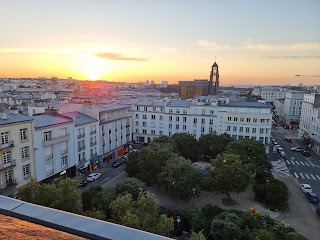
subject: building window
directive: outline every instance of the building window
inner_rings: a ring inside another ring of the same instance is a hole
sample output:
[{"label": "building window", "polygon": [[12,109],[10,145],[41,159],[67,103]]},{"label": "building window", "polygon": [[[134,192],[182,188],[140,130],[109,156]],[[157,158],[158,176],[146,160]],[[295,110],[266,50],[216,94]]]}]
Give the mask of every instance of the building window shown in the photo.
[{"label": "building window", "polygon": [[169,113],[172,113],[174,111],[171,109],[169,109]]},{"label": "building window", "polygon": [[209,124],[213,124],[213,119],[210,119],[209,122]]},{"label": "building window", "polygon": [[169,132],[169,136],[172,136],[172,132]]},{"label": "building window", "polygon": [[197,118],[194,118],[194,119],[193,123],[197,123]]},{"label": "building window", "polygon": [[186,122],[187,118],[185,117],[183,117],[183,122]]},{"label": "building window", "polygon": [[47,131],[49,132],[44,132],[44,136],[43,134],[44,138],[43,140],[46,141],[50,141],[52,138],[52,131]]},{"label": "building window", "polygon": [[205,109],[202,109],[202,115],[205,115]]},{"label": "building window", "polygon": [[250,118],[247,118],[247,122],[250,122]]},{"label": "building window", "polygon": [[261,123],[265,123],[265,119],[261,119]]},{"label": "building window", "polygon": [[64,166],[68,164],[68,156],[65,156],[61,157],[61,166]]},{"label": "building window", "polygon": [[240,122],[244,122],[244,118],[240,118]]},{"label": "building window", "polygon": [[143,119],[147,119],[147,118],[146,114],[143,114]]},{"label": "building window", "polygon": [[147,133],[146,129],[143,129],[143,134],[146,134]]},{"label": "building window", "polygon": [[179,129],[179,125],[176,125],[176,129]]},{"label": "building window", "polygon": [[250,128],[248,127],[246,127],[246,133],[249,133]]},{"label": "building window", "polygon": [[151,134],[154,135],[155,135],[155,130],[151,130]]},{"label": "building window", "polygon": [[153,111],[155,112],[156,111],[156,107],[153,107]]},{"label": "building window", "polygon": [[169,121],[172,121],[172,116],[169,116]]},{"label": "building window", "polygon": [[261,128],[260,130],[260,134],[263,134],[264,132],[264,128]]},{"label": "building window", "polygon": [[139,129],[135,129],[137,130],[134,132],[139,133]]},{"label": "building window", "polygon": [[154,120],[156,119],[156,116],[155,115],[151,115],[151,119]]},{"label": "building window", "polygon": [[231,121],[232,118],[230,117],[228,117],[228,121]]},{"label": "building window", "polygon": [[139,121],[136,121],[135,124],[137,126],[139,126]]},{"label": "building window", "polygon": [[5,172],[4,176],[5,174],[5,182],[7,183],[11,183],[13,180],[13,171],[11,170],[6,172]]},{"label": "building window", "polygon": [[136,116],[136,119],[139,119],[139,114],[134,115]]},{"label": "building window", "polygon": [[269,129],[265,129],[265,133],[268,134],[269,130],[268,132]]},{"label": "building window", "polygon": [[5,144],[9,143],[9,132],[3,132],[5,133],[1,133],[1,143],[3,144]]},{"label": "building window", "polygon": [[143,122],[143,127],[146,127],[147,125],[147,123],[145,122]]},{"label": "building window", "polygon": [[211,127],[209,127],[209,133],[212,133],[213,132],[213,128]]},{"label": "building window", "polygon": [[163,120],[163,116],[161,114],[159,117],[159,120]]},{"label": "building window", "polygon": [[176,109],[176,114],[180,114],[180,109]]},{"label": "building window", "polygon": [[176,119],[176,121],[179,121],[179,116],[177,116]]},{"label": "building window", "polygon": [[233,132],[236,132],[237,130],[237,126],[233,126]]},{"label": "building window", "polygon": [[28,159],[29,157],[29,146],[25,147],[22,147],[21,150],[21,155],[22,159]]},{"label": "building window", "polygon": [[23,128],[25,129],[20,129],[20,138],[21,142],[29,141],[28,140],[27,128]]},{"label": "building window", "polygon": [[5,165],[10,163],[11,161],[11,152],[3,152],[2,156],[3,160],[3,164]]},{"label": "building window", "polygon": [[183,111],[183,114],[187,114],[187,110],[185,108]]},{"label": "building window", "polygon": [[237,117],[234,117],[234,121],[237,121]]},{"label": "building window", "polygon": [[30,164],[26,164],[28,165],[24,165],[23,168],[23,174],[24,178],[26,178],[30,176],[31,175],[30,172]]},{"label": "building window", "polygon": [[147,107],[144,107],[144,111],[147,111]]},{"label": "building window", "polygon": [[163,131],[159,131],[159,135],[163,135]]},{"label": "building window", "polygon": [[186,130],[186,125],[183,125],[183,130]]},{"label": "building window", "polygon": [[210,111],[210,115],[214,115],[214,111]]},{"label": "building window", "polygon": [[255,118],[253,118],[253,122],[256,123],[257,121],[257,119]]},{"label": "building window", "polygon": [[169,129],[172,129],[172,124],[169,124]]},{"label": "building window", "polygon": [[256,133],[256,128],[252,128],[252,133]]},{"label": "building window", "polygon": [[205,124],[205,119],[203,117],[201,120],[201,124]]},{"label": "building window", "polygon": [[231,130],[231,126],[227,126],[227,131],[230,131]]},{"label": "building window", "polygon": [[243,127],[239,127],[239,132],[243,132]]}]

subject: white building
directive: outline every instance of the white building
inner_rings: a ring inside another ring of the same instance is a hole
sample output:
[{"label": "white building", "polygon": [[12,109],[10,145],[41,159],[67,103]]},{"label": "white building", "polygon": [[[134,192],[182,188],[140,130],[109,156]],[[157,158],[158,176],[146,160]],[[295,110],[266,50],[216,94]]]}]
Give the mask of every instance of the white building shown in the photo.
[{"label": "white building", "polygon": [[289,91],[291,92],[287,92],[286,95],[284,105],[284,118],[287,124],[299,124],[301,114],[301,110],[302,102],[304,98],[304,93],[299,91]]},{"label": "white building", "polygon": [[320,94],[307,94],[304,96],[304,100],[302,103],[301,115],[299,129],[299,137],[305,138],[305,139],[309,140],[314,150],[319,154],[320,152]]},{"label": "white building", "polygon": [[50,181],[66,171],[67,176],[72,177],[76,176],[75,138],[75,129],[73,119],[54,112],[50,113],[48,113],[33,116],[34,128],[35,158],[36,173],[35,176],[37,181]]},{"label": "white building", "polygon": [[71,112],[67,113],[63,113],[64,116],[72,117],[75,125],[75,129],[73,133],[75,141],[74,145],[76,160],[77,168],[79,171],[84,173],[89,172],[94,169],[98,168],[98,153],[101,146],[98,144],[99,136],[99,123],[97,119],[91,117],[79,112]]},{"label": "white building", "polygon": [[28,182],[28,178],[35,175],[34,164],[34,152],[33,133],[32,120],[30,117],[19,114],[16,112],[6,112],[2,111],[0,114],[0,133],[1,137],[0,150],[0,194],[4,193],[11,188],[22,186]]},{"label": "white building", "polygon": [[254,138],[264,143],[268,143],[270,138],[271,130],[271,120],[272,116],[270,106],[263,103],[253,102],[220,103],[216,97],[208,96],[192,100],[150,101],[141,101],[134,104],[132,108],[133,116],[133,138],[134,142],[147,143],[151,142],[153,138],[163,135],[171,136],[176,133],[189,133],[195,135],[196,138],[200,138],[201,135],[215,132],[219,134],[228,133],[237,139],[242,138]]},{"label": "white building", "polygon": [[261,96],[262,99],[266,100],[266,102],[273,102],[274,104],[274,100],[277,99],[285,98],[286,93],[286,89],[277,87],[264,87],[262,88],[257,88],[253,90],[252,94],[255,95]]}]

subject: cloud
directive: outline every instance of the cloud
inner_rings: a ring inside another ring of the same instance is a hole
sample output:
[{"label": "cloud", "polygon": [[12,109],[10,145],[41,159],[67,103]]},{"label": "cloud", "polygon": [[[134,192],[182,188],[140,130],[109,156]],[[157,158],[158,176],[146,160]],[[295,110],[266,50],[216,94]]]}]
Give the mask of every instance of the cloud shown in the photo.
[{"label": "cloud", "polygon": [[197,45],[201,46],[202,47],[206,48],[210,50],[227,50],[231,48],[231,46],[230,45],[226,45],[214,42],[210,42],[207,40],[199,40],[198,42],[197,40]]},{"label": "cloud", "polygon": [[264,58],[271,59],[317,59],[319,58],[320,60],[320,56],[269,56]]},{"label": "cloud", "polygon": [[129,57],[122,55],[124,54],[114,53],[97,53],[96,56],[110,60],[115,60],[132,61],[145,61],[148,59],[144,58]]}]

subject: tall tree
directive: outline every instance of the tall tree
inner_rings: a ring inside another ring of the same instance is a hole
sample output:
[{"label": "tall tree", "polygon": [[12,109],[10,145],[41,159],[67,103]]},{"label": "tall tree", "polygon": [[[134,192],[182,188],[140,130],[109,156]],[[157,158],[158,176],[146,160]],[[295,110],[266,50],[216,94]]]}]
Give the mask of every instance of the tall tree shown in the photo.
[{"label": "tall tree", "polygon": [[205,155],[211,158],[211,159],[215,159],[218,154],[220,154],[225,151],[226,147],[229,143],[233,141],[233,139],[229,136],[231,135],[225,134],[218,135],[215,133],[212,133],[203,135],[199,138],[198,145],[198,153],[201,155]]},{"label": "tall tree", "polygon": [[229,154],[225,155],[219,155],[217,159],[214,161],[215,169],[209,171],[209,173],[206,179],[207,186],[209,186],[211,191],[215,191],[217,192],[226,194],[229,202],[231,199],[230,197],[231,193],[239,193],[244,191],[250,183],[252,179],[251,174],[253,166],[250,164],[243,164],[239,159],[239,155]]},{"label": "tall tree", "polygon": [[131,194],[134,200],[136,200],[138,197],[140,193],[146,191],[146,184],[140,180],[136,178],[127,178],[125,179],[117,184],[116,184],[115,188],[117,196],[118,195],[122,195],[127,193]]},{"label": "tall tree", "polygon": [[203,181],[203,177],[200,169],[194,167],[191,161],[187,160],[182,157],[177,155],[173,155],[166,163],[162,168],[161,172],[159,175],[158,182],[161,188],[166,190],[173,197],[177,199],[185,200],[189,200],[193,197],[195,193],[194,193],[193,189],[196,189],[196,194],[199,196],[202,190]]},{"label": "tall tree", "polygon": [[197,142],[196,138],[192,135],[187,133],[177,133],[172,136],[172,139],[175,141],[179,154],[185,158],[190,160],[193,161],[195,156],[196,156]]},{"label": "tall tree", "polygon": [[263,171],[270,168],[271,166],[266,153],[266,149],[263,143],[260,142],[252,139],[242,139],[242,140],[230,142],[228,146],[227,145],[226,153],[228,153],[240,155],[240,160],[245,163],[250,163],[254,164],[256,172],[257,171]]}]

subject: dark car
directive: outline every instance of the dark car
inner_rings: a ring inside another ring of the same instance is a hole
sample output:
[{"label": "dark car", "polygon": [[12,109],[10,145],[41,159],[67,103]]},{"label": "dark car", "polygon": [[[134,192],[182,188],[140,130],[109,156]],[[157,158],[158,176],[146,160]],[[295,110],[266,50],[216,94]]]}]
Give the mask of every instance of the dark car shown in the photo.
[{"label": "dark car", "polygon": [[124,164],[125,163],[124,159],[119,159],[115,161],[114,161],[112,165],[112,167],[118,167]]},{"label": "dark car", "polygon": [[293,140],[290,138],[285,138],[285,141],[292,143],[293,143]]},{"label": "dark car", "polygon": [[310,152],[306,151],[304,151],[304,150],[300,152],[306,157],[310,157]]},{"label": "dark car", "polygon": [[79,187],[77,188],[83,188],[87,186],[87,181],[80,181],[77,186]]},{"label": "dark car", "polygon": [[313,192],[308,192],[304,194],[307,196],[306,197],[310,203],[312,203],[319,204],[320,200],[319,202],[319,197]]}]

